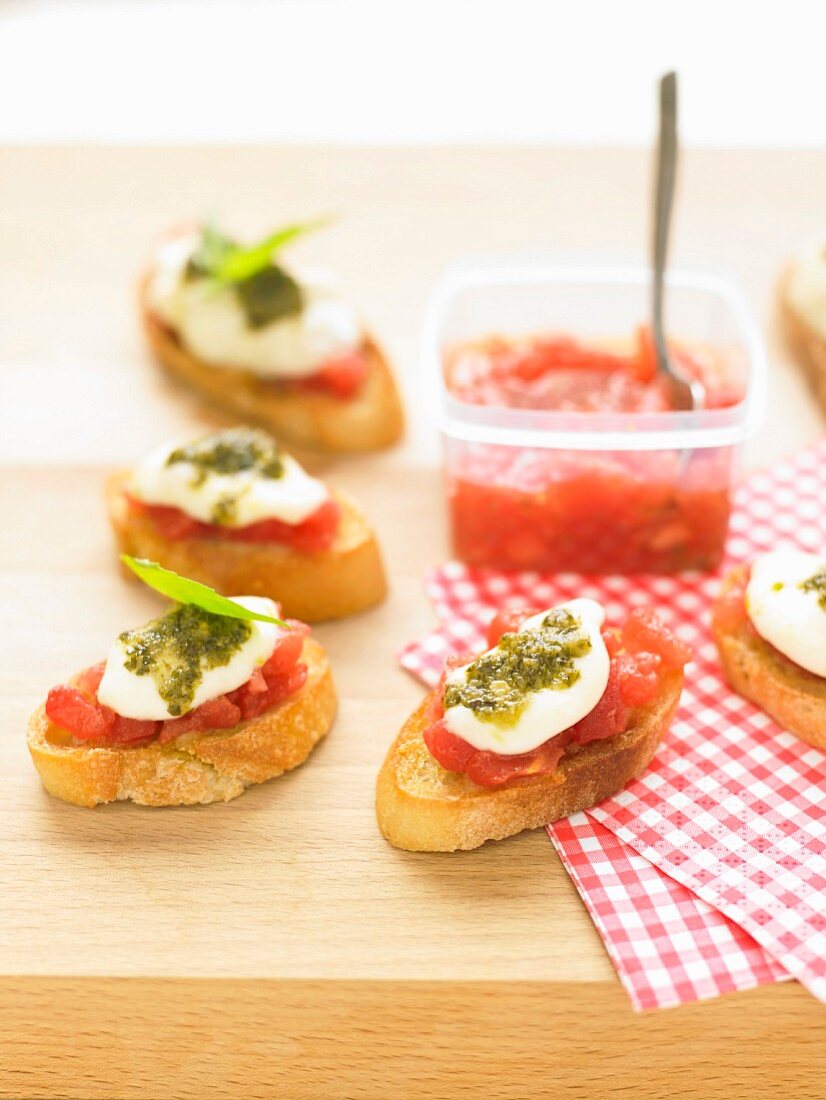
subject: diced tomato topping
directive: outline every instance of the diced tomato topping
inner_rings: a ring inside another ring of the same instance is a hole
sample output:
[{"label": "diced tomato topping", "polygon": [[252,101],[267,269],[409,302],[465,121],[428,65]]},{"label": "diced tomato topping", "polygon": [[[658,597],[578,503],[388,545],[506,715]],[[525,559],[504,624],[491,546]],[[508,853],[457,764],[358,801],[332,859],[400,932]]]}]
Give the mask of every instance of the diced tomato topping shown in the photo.
[{"label": "diced tomato topping", "polygon": [[480,786],[497,787],[512,781],[542,774],[550,774],[555,770],[564,752],[565,746],[553,738],[530,753],[508,756],[485,751],[477,751],[473,753],[465,769],[467,776]]},{"label": "diced tomato topping", "polygon": [[201,729],[226,729],[237,725],[241,717],[239,709],[227,696],[223,695],[203,703],[198,709]]},{"label": "diced tomato topping", "polygon": [[259,694],[267,690],[268,685],[261,668],[257,668],[253,672],[250,678],[245,685],[246,689],[249,694]]},{"label": "diced tomato topping", "polygon": [[158,735],[162,723],[154,720],[143,720],[124,717],[116,714],[113,726],[106,739],[108,744],[129,744],[133,745],[137,742],[148,743]]},{"label": "diced tomato topping", "polygon": [[747,567],[740,567],[727,579],[725,587],[718,595],[715,601],[713,609],[713,617],[715,625],[720,629],[728,633],[733,633],[745,628],[753,631],[746,609],[745,599],[749,576],[749,571]]},{"label": "diced tomato topping", "polygon": [[341,511],[339,504],[333,498],[329,498],[305,520],[297,524],[288,524],[276,519],[268,519],[240,527],[232,527],[202,523],[176,508],[146,503],[126,493],[130,507],[136,512],[146,515],[164,538],[175,541],[183,539],[218,539],[249,543],[263,543],[276,542],[303,553],[313,553],[328,549],[334,540],[340,523]]},{"label": "diced tomato topping", "polygon": [[[494,787],[531,776],[553,774],[568,745],[581,745],[615,736],[627,728],[629,708],[648,706],[659,694],[661,672],[681,668],[691,658],[691,652],[648,608],[633,611],[621,632],[611,628],[604,630],[603,637],[611,659],[606,688],[596,706],[579,721],[530,752],[513,756],[478,750],[449,730],[444,719],[444,677],[428,703],[425,719],[428,724],[423,734],[425,744],[438,763],[448,771],[463,772],[477,785]],[[489,646],[494,646],[503,633],[517,629],[525,619],[537,613],[533,610],[502,613],[491,622],[487,638]],[[465,655],[459,663],[467,663],[469,658]],[[625,637],[629,628],[630,645]]]},{"label": "diced tomato topping", "polygon": [[621,673],[616,659],[611,661],[608,681],[604,692],[595,708],[566,731],[567,743],[584,744],[616,735],[625,729],[627,718],[626,708],[621,685]]},{"label": "diced tomato topping", "polygon": [[431,753],[446,770],[457,772],[464,771],[469,760],[476,750],[468,742],[449,731],[446,726],[443,719],[438,719],[424,731],[423,737],[426,745]]},{"label": "diced tomato topping", "polygon": [[119,715],[99,702],[96,695],[106,664],[97,665],[83,671],[77,679],[78,687],[60,685],[51,689],[46,702],[46,714],[51,722],[80,740],[94,742],[100,746],[117,745],[136,747],[156,740],[165,743],[185,733],[232,728],[243,720],[263,714],[298,691],[307,680],[308,668],[299,659],[309,626],[296,620],[288,620],[293,629],[278,634],[272,655],[264,665],[256,669],[248,681],[232,692],[207,701],[179,718],[162,721],[134,719]]},{"label": "diced tomato topping", "polygon": [[207,730],[231,728],[241,721],[241,709],[232,702],[226,694],[206,702],[179,718],[164,721],[158,737],[159,742],[165,743],[185,733],[195,732]]},{"label": "diced tomato topping", "polygon": [[78,677],[76,682],[78,690],[88,699],[92,700],[96,700],[98,689],[105,671],[106,663],[101,662],[83,671]]},{"label": "diced tomato topping", "polygon": [[246,720],[261,715],[299,690],[306,680],[308,673],[307,665],[298,662],[290,670],[268,681],[266,692],[249,692],[246,684],[232,692],[227,696],[240,710],[242,719]]},{"label": "diced tomato topping", "polygon": [[659,673],[662,663],[661,658],[656,654],[642,652],[633,654],[628,652],[618,654],[616,661],[619,670],[621,690],[623,702],[630,707],[646,706],[656,698],[659,688]]},{"label": "diced tomato topping", "polygon": [[365,353],[360,350],[354,350],[335,357],[323,363],[316,373],[293,384],[303,389],[323,391],[340,400],[352,399],[365,383],[369,372],[369,365]]},{"label": "diced tomato topping", "polygon": [[201,529],[210,526],[200,523],[178,508],[144,503],[127,494],[130,505],[134,511],[147,515],[160,534],[167,540],[175,541],[187,538],[199,537]]},{"label": "diced tomato topping", "polygon": [[435,690],[430,693],[426,699],[425,718],[425,722],[428,727],[436,724],[444,717],[444,694],[445,676],[443,675]]},{"label": "diced tomato topping", "polygon": [[304,634],[295,629],[279,633],[275,647],[272,654],[262,668],[263,675],[267,680],[283,675],[293,667],[301,654]]},{"label": "diced tomato topping", "polygon": [[71,733],[80,740],[100,740],[106,738],[113,726],[116,717],[114,711],[88,700],[78,689],[65,685],[58,685],[50,690],[45,707],[46,714],[50,721]]},{"label": "diced tomato topping", "polygon": [[648,652],[659,655],[665,668],[671,670],[680,669],[691,660],[691,648],[678,639],[669,628],[652,609],[645,607],[633,609],[622,629],[622,638],[625,649],[632,653]]},{"label": "diced tomato topping", "polygon": [[497,645],[503,634],[517,632],[526,620],[539,613],[543,609],[537,608],[521,608],[508,610],[498,613],[488,626],[486,635],[487,645],[491,648]]}]

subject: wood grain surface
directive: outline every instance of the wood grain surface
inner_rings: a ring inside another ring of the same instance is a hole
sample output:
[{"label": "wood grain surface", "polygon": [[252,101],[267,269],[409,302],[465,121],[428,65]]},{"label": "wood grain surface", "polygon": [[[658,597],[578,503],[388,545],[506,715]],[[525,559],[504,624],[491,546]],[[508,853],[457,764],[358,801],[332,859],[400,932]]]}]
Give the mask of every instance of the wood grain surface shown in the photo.
[{"label": "wood grain surface", "polygon": [[[419,397],[415,360],[419,321],[428,290],[443,263],[466,250],[544,248],[565,257],[639,259],[644,251],[648,158],[633,152],[540,149],[110,148],[0,149],[0,698],[3,720],[0,742],[0,1097],[354,1097],[533,1096],[746,1097],[765,1089],[790,1098],[823,1097],[826,1078],[826,1010],[794,983],[635,1017],[590,920],[542,831],[457,856],[412,855],[386,847],[374,827],[373,782],[385,749],[421,691],[394,663],[394,649],[433,624],[420,590],[423,570],[446,556],[436,440]],[[151,615],[157,602],[118,575],[100,497],[103,477],[166,438],[211,424],[194,399],[160,377],[141,346],[134,308],[134,279],[159,230],[216,208],[241,232],[332,210],[340,221],[296,248],[296,258],[336,267],[399,367],[412,425],[403,445],[382,455],[310,464],[361,501],[383,540],[393,590],[387,604],[363,616],[316,630],[331,654],[341,696],[340,720],[305,766],[224,806],[151,811],[124,804],[86,812],[47,798],[28,759],[23,733],[26,719],[51,684],[104,655],[114,633]],[[769,462],[822,432],[822,421],[776,336],[771,299],[776,272],[799,240],[820,230],[826,153],[704,152],[687,156],[676,226],[675,261],[739,276],[764,322],[772,361],[769,422],[745,453],[748,466]]]}]

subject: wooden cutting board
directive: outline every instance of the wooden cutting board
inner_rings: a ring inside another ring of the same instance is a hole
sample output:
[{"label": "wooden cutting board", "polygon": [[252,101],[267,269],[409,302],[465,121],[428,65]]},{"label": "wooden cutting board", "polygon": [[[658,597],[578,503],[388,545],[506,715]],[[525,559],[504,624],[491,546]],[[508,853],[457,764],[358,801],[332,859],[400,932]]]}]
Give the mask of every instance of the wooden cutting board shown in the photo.
[{"label": "wooden cutting board", "polygon": [[[0,1095],[51,1097],[498,1097],[610,1095],[612,1087],[640,1097],[734,1098],[765,1089],[790,1098],[822,1097],[826,1067],[826,1010],[793,982],[647,1016],[634,1015],[579,898],[542,831],[454,856],[405,854],[387,847],[375,829],[373,780],[387,745],[421,692],[393,660],[396,647],[433,625],[420,588],[423,570],[446,556],[436,437],[428,425],[416,375],[416,340],[425,297],[441,266],[459,252],[547,247],[563,256],[639,258],[644,239],[648,159],[633,152],[524,149],[112,148],[0,149],[0,712],[3,716],[0,751]],[[158,230],[215,209],[243,232],[332,210],[341,222],[296,248],[296,257],[337,267],[396,362],[406,390],[410,427],[405,443],[387,454],[314,464],[330,480],[358,496],[379,528],[393,585],[390,600],[372,613],[316,631],[331,655],[341,696],[340,719],[306,766],[225,806],[150,811],[125,804],[84,811],[46,797],[24,748],[24,722],[50,685],[104,654],[114,633],[149,616],[158,604],[118,575],[100,498],[103,477],[159,441],[212,423],[193,399],[160,378],[141,346],[133,302],[135,276]],[[765,322],[772,359],[770,414],[765,429],[746,451],[749,465],[769,462],[821,433],[822,421],[776,339],[770,302],[777,267],[800,238],[821,230],[825,153],[706,152],[687,156],[674,251],[678,263],[730,270],[741,279]]]}]

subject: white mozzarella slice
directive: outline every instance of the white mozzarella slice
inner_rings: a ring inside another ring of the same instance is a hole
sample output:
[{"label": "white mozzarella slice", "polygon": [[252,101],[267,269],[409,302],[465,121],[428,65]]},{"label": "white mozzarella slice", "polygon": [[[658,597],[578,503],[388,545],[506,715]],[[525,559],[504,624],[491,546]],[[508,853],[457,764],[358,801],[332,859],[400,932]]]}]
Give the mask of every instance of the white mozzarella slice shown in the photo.
[{"label": "white mozzarella slice", "polygon": [[233,500],[233,507],[225,526],[242,527],[267,519],[277,519],[287,524],[296,525],[307,519],[329,498],[329,491],[321,481],[307,474],[296,460],[288,455],[282,455],[283,475],[277,478],[264,477],[255,468],[230,474],[217,473],[185,461],[168,464],[169,457],[181,444],[176,443],[160,446],[138,464],[132,474],[128,490],[136,497],[146,503],[178,508],[193,518],[205,523],[214,523],[217,509],[227,500]]},{"label": "white mozzarella slice", "polygon": [[[594,709],[604,693],[609,678],[610,660],[601,635],[604,613],[602,606],[592,599],[580,598],[557,605],[579,619],[591,642],[591,648],[585,655],[572,661],[580,676],[572,686],[562,689],[542,689],[529,694],[526,705],[513,726],[480,719],[470,708],[460,704],[446,708],[445,723],[450,731],[478,749],[490,751],[503,755],[515,755],[531,751],[583,718]],[[526,621],[520,628],[520,632],[538,630],[547,614],[546,610]],[[463,666],[450,674],[449,681],[460,682],[466,679],[468,666]]]},{"label": "white mozzarella slice", "polygon": [[[164,720],[175,716],[171,715],[167,703],[159,694],[156,682],[151,674],[137,675],[126,667],[127,652],[124,644],[119,638],[111,647],[107,660],[104,674],[97,692],[99,702],[125,717],[144,720]],[[255,669],[263,665],[272,654],[281,628],[274,624],[251,620],[251,634],[232,656],[227,664],[211,668],[204,668],[190,705],[185,713],[206,702],[241,686],[249,680]],[[259,613],[274,616],[279,615],[277,606],[272,600],[262,597],[237,597],[234,602]]]},{"label": "white mozzarella slice", "polygon": [[184,344],[197,358],[206,363],[251,371],[263,377],[280,378],[299,378],[311,375],[325,362],[359,347],[363,341],[363,330],[357,313],[341,296],[330,272],[309,270],[294,274],[304,294],[304,306],[300,313],[253,329],[248,325],[244,311],[232,286],[218,288],[202,279],[184,280],[185,269],[198,244],[198,235],[191,235],[169,241],[157,253],[147,292],[150,308],[176,332]]},{"label": "white mozzarella slice", "polygon": [[826,568],[826,558],[796,550],[786,549],[763,554],[753,563],[746,591],[746,611],[758,634],[796,664],[818,676],[826,677],[826,609],[820,605],[818,590],[803,588],[804,583]]}]

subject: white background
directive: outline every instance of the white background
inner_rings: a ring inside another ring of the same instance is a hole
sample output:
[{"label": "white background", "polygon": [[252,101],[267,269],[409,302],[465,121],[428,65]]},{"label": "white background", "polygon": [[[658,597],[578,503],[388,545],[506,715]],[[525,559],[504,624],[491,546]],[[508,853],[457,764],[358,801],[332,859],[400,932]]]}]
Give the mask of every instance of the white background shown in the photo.
[{"label": "white background", "polygon": [[139,141],[542,142],[633,145],[649,143],[654,123],[654,81],[665,68],[677,67],[681,80],[681,132],[687,145],[826,146],[826,1],[817,0],[413,0],[0,0],[0,141]]}]

